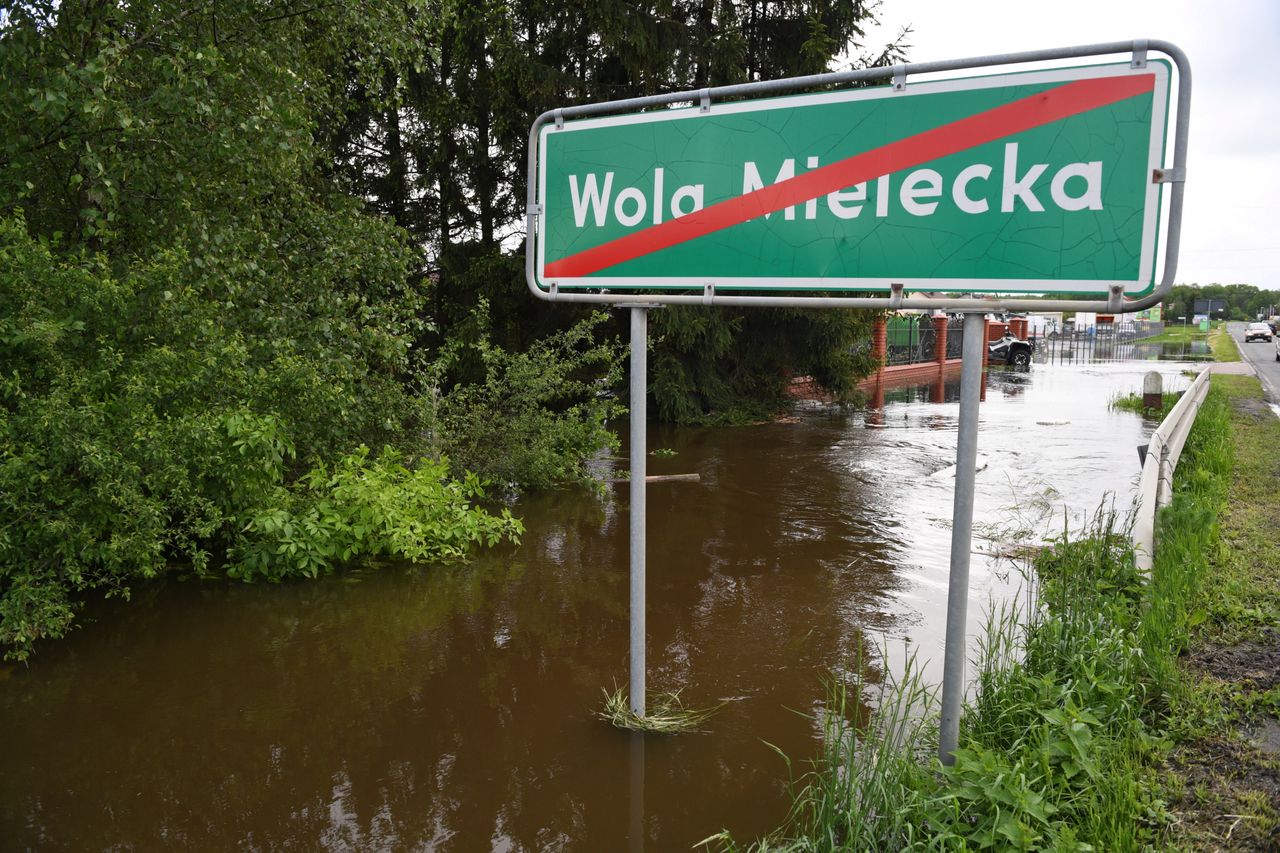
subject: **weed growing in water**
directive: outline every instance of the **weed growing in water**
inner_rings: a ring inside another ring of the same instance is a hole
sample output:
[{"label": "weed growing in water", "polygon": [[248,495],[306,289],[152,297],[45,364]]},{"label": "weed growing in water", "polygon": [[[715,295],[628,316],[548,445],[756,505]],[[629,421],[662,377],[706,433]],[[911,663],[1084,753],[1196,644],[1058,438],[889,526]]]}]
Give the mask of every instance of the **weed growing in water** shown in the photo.
[{"label": "weed growing in water", "polygon": [[1180,398],[1183,390],[1166,392],[1162,396],[1162,402],[1160,408],[1153,408],[1145,406],[1143,400],[1143,395],[1138,393],[1122,394],[1117,393],[1108,401],[1108,408],[1115,411],[1124,411],[1133,412],[1151,418],[1163,419],[1169,413]]},{"label": "weed growing in water", "polygon": [[[921,819],[927,793],[936,786],[936,772],[927,759],[937,742],[937,694],[925,682],[914,652],[907,655],[901,676],[886,675],[878,685],[866,681],[862,663],[848,668],[853,675],[849,684],[834,678],[827,682],[827,700],[818,718],[823,734],[823,746],[810,771],[791,783],[793,802],[783,830],[752,845],[749,849],[767,851],[899,849],[927,842],[930,827]],[[742,849],[725,830],[696,844],[732,852]],[[791,758],[780,752],[790,774],[792,770]],[[876,709],[867,715],[864,703]]]}]

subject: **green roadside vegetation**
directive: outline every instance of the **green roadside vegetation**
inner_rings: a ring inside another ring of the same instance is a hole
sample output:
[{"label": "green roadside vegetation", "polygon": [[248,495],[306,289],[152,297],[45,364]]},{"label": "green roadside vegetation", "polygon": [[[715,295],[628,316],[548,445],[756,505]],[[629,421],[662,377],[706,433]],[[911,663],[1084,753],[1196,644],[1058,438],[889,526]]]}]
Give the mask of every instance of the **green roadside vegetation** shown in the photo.
[{"label": "green roadside vegetation", "polygon": [[1218,376],[1213,379],[1214,391],[1225,398],[1234,463],[1226,497],[1216,523],[1217,532],[1196,617],[1199,622],[1183,664],[1187,690],[1174,736],[1175,746],[1167,758],[1165,782],[1176,829],[1170,835],[1179,848],[1195,850],[1273,850],[1280,846],[1280,539],[1276,535],[1276,522],[1280,517],[1280,423],[1266,403],[1259,382],[1249,376]]},{"label": "green roadside vegetation", "polygon": [[1157,407],[1149,407],[1144,404],[1143,395],[1139,393],[1132,393],[1113,397],[1109,402],[1109,408],[1113,410],[1133,412],[1154,419],[1163,419],[1169,412],[1181,397],[1182,392],[1164,393],[1161,398],[1161,405]]},{"label": "green roadside vegetation", "polygon": [[1215,360],[1226,362],[1240,360],[1238,347],[1227,331],[1225,323],[1217,321],[1207,334],[1192,326],[1168,325],[1160,335],[1143,339],[1143,343],[1176,343],[1187,344],[1198,341],[1208,341]]},{"label": "green roadside vegetation", "polygon": [[[955,766],[944,767],[936,760],[936,700],[911,666],[890,685],[836,684],[819,722],[826,734],[822,753],[793,785],[793,811],[778,832],[751,845],[755,850],[1040,850],[1265,849],[1277,839],[1280,767],[1247,741],[1251,726],[1275,732],[1280,668],[1280,547],[1273,532],[1280,510],[1279,420],[1265,407],[1258,383],[1247,377],[1215,377],[1177,470],[1173,501],[1158,517],[1157,555],[1149,581],[1138,574],[1127,528],[1118,513],[1100,510],[1087,536],[1063,535],[1042,552],[1027,575],[1031,604],[995,610],[981,639],[973,696],[965,711]],[[734,851],[739,843],[722,833],[707,842]],[[863,700],[876,706],[869,720],[855,712]]]},{"label": "green roadside vegetation", "polygon": [[1241,360],[1238,345],[1228,332],[1225,322],[1218,322],[1209,334],[1209,343],[1215,361],[1224,362],[1236,362]]},{"label": "green roadside vegetation", "polygon": [[1167,325],[1160,335],[1142,339],[1144,343],[1188,343],[1207,339],[1207,334],[1200,331],[1196,326],[1180,325]]}]

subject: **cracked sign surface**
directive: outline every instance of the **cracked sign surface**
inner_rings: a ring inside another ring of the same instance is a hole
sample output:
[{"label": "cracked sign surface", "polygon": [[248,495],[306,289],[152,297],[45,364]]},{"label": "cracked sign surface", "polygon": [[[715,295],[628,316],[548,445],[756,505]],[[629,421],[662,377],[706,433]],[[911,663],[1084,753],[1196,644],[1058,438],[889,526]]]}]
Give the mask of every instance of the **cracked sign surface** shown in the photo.
[{"label": "cracked sign surface", "polygon": [[1118,283],[1132,296],[1150,292],[1154,284],[1160,194],[1151,172],[1162,165],[1170,76],[1169,65],[1156,60],[1137,70],[1127,63],[909,84],[903,92],[884,87],[738,102],[567,122],[540,129],[537,181],[541,210],[534,266],[539,287],[685,289],[712,284],[723,289],[886,290],[896,281],[913,290],[1104,293]]}]

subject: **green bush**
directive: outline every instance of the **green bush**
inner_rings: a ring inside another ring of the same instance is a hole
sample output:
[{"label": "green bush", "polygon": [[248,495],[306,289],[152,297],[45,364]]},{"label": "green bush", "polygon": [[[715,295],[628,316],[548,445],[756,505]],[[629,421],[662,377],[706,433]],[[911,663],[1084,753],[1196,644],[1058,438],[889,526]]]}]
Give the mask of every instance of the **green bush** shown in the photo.
[{"label": "green bush", "polygon": [[[613,359],[573,331],[526,358],[483,346],[480,386],[442,403],[447,421],[436,421],[437,392],[476,382],[472,374],[442,385],[454,347],[438,369],[423,344],[437,341],[442,303],[415,239],[369,210],[370,189],[343,167],[368,115],[404,114],[400,88],[383,84],[423,56],[438,22],[401,3],[321,4],[289,14],[266,15],[261,3],[230,0],[204,9],[181,3],[89,4],[36,0],[0,12],[0,647],[24,657],[38,639],[65,634],[89,591],[127,594],[131,583],[183,562],[199,573],[275,579],[316,573],[358,555],[453,560],[469,545],[518,535],[518,522],[476,508],[481,481],[465,474],[471,464],[505,484],[540,485],[583,477],[582,459],[610,441],[602,425],[613,404],[595,395],[600,378],[610,382]],[[519,269],[495,251],[493,266],[476,265],[474,278],[502,290],[501,269]],[[434,260],[448,262],[456,247],[444,244]],[[582,343],[587,354],[561,353]],[[443,222],[458,214],[440,205]]]},{"label": "green bush", "polygon": [[473,506],[471,501],[484,498],[482,484],[474,474],[467,474],[460,480],[449,479],[447,459],[423,460],[411,469],[394,450],[387,449],[376,459],[370,461],[368,448],[363,447],[340,460],[332,471],[318,467],[302,478],[299,489],[276,488],[273,502],[250,517],[234,550],[236,559],[227,574],[247,580],[259,577],[274,581],[292,575],[314,576],[330,569],[335,562],[370,556],[393,557],[421,562],[460,560],[473,544],[494,545],[504,538],[517,540],[523,528],[505,507],[497,517]]},{"label": "green bush", "polygon": [[608,318],[598,311],[571,328],[537,342],[524,352],[514,353],[496,347],[482,337],[478,343],[448,347],[434,368],[439,378],[466,360],[479,364],[480,380],[451,386],[443,391],[436,408],[438,441],[453,464],[456,476],[468,470],[510,489],[541,488],[592,481],[585,461],[603,449],[615,449],[618,441],[606,422],[625,411],[611,391],[620,379],[623,351],[618,341],[597,341],[598,332]]},{"label": "green bush", "polygon": [[[275,284],[200,269],[183,250],[167,251],[113,274],[99,258],[57,259],[49,246],[30,237],[20,216],[0,221],[0,636],[10,655],[24,657],[39,638],[61,636],[72,626],[83,592],[127,593],[130,582],[155,576],[175,560],[249,579],[312,575],[339,560],[366,555],[396,555],[411,559],[455,559],[468,544],[517,536],[520,526],[506,512],[496,518],[470,505],[481,493],[477,478],[446,479],[444,460],[418,460],[407,466],[394,450],[370,459],[365,443],[425,445],[428,410],[396,377],[409,349],[388,308],[350,312],[353,302],[334,292],[308,299],[306,289],[286,278]],[[307,313],[307,322],[278,323],[291,312]]]}]

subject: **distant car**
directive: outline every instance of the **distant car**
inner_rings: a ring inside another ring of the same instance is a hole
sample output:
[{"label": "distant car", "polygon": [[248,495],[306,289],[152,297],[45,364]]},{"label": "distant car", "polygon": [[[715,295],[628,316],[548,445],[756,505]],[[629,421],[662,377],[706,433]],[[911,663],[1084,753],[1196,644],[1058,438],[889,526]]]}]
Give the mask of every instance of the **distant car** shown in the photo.
[{"label": "distant car", "polygon": [[1245,342],[1247,343],[1256,340],[1262,340],[1268,342],[1273,341],[1273,333],[1270,326],[1264,322],[1255,322],[1248,325],[1245,334]]}]

